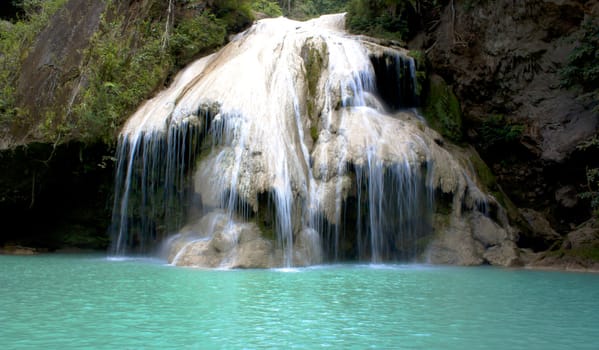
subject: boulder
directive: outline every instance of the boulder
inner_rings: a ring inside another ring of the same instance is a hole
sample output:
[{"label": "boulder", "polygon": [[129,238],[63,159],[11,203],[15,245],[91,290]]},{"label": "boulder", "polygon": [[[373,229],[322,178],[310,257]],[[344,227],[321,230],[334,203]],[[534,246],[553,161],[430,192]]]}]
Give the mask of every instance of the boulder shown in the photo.
[{"label": "boulder", "polygon": [[549,222],[544,215],[532,209],[524,208],[519,210],[531,229],[531,235],[521,237],[522,244],[528,247],[532,247],[538,250],[544,250],[549,248],[556,242],[562,240],[562,238],[551,226]]},{"label": "boulder", "polygon": [[428,261],[435,264],[448,264],[469,266],[474,265],[488,264],[507,267],[522,265],[519,256],[519,250],[512,238],[513,234],[510,227],[505,228],[500,226],[488,217],[478,212],[468,212],[461,217],[449,217],[437,214],[435,221],[435,236],[425,254]]},{"label": "boulder", "polygon": [[566,239],[562,246],[567,249],[578,249],[592,247],[597,247],[599,250],[599,223],[594,220],[590,220],[568,234]]},{"label": "boulder", "polygon": [[500,244],[491,247],[487,249],[483,255],[484,259],[489,263],[493,265],[508,267],[518,266],[522,265],[521,261],[519,257],[519,250],[516,244],[512,241],[506,240]]}]

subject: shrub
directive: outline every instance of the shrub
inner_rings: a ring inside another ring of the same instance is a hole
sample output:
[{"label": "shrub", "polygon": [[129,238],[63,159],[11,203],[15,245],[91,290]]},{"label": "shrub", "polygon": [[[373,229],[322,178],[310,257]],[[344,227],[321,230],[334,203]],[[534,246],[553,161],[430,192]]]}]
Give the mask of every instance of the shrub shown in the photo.
[{"label": "shrub", "polygon": [[508,122],[503,115],[498,114],[496,115],[490,115],[483,121],[482,125],[478,130],[483,142],[483,148],[487,150],[492,148],[510,145],[519,139],[524,129],[523,125]]},{"label": "shrub", "polygon": [[263,14],[269,17],[278,17],[283,15],[282,11],[278,3],[274,1],[264,0],[254,0],[252,3],[252,10]]},{"label": "shrub", "polygon": [[203,12],[199,15],[191,18],[185,19],[177,25],[171,38],[170,43],[171,55],[175,57],[178,65],[179,66],[189,61],[196,55],[217,48],[223,44],[227,35],[225,24],[213,14],[208,12]]},{"label": "shrub", "polygon": [[[579,197],[583,199],[588,199],[590,202],[590,206],[593,213],[596,217],[599,217],[599,168],[587,166],[586,169],[586,191],[579,194]],[[585,142],[578,146],[578,149],[584,151],[590,149],[599,149],[599,137],[596,136],[589,140],[590,141]]]},{"label": "shrub", "polygon": [[353,0],[348,4],[347,25],[348,29],[352,32],[378,37],[403,40],[407,39],[408,34],[408,24],[407,22],[409,2],[400,0],[376,0],[372,1],[362,0]]},{"label": "shrub", "polygon": [[583,21],[578,37],[578,44],[569,55],[567,63],[560,71],[562,86],[568,88],[578,88],[582,93],[581,98],[589,103],[596,112],[599,112],[599,64],[596,63],[599,56],[599,19],[595,18],[590,18]]},{"label": "shrub", "polygon": [[37,35],[48,23],[52,15],[63,6],[66,0],[50,0],[46,1],[38,0],[20,0],[13,3],[20,9],[23,17],[13,23],[1,21],[0,26],[0,126],[7,126],[12,123],[19,122],[18,118],[22,118],[27,117],[22,110],[19,110],[15,104],[15,89],[21,68],[22,60],[27,56],[28,50],[32,45]]}]

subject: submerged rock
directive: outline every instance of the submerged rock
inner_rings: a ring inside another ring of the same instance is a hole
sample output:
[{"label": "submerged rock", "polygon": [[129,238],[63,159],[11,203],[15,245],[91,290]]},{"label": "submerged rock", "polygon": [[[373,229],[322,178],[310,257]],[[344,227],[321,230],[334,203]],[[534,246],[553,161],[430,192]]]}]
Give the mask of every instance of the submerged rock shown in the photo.
[{"label": "submerged rock", "polygon": [[6,246],[0,248],[0,254],[11,255],[35,255],[39,253],[39,251],[35,248],[21,246],[11,245],[4,245]]}]

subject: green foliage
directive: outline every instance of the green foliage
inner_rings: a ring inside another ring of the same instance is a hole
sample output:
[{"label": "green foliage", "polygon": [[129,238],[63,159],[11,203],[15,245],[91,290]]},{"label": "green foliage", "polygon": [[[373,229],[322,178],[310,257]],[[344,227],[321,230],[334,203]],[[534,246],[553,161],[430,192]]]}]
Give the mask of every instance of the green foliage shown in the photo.
[{"label": "green foliage", "polygon": [[15,4],[24,10],[24,17],[14,23],[4,22],[0,22],[0,126],[6,126],[15,122],[24,122],[17,119],[21,118],[25,118],[25,112],[17,108],[15,98],[17,81],[21,68],[22,60],[27,56],[28,50],[32,46],[37,35],[48,23],[51,17],[67,0],[50,0],[46,1],[38,0],[21,0]]},{"label": "green foliage", "polygon": [[226,34],[226,29],[222,20],[218,19],[212,14],[208,12],[204,12],[199,15],[191,18],[186,19],[177,25],[170,40],[171,55],[176,58],[177,64],[179,66],[189,61],[196,55],[216,48],[224,44]]},{"label": "green foliage", "polygon": [[[579,197],[583,199],[588,199],[590,202],[591,209],[593,213],[596,217],[599,217],[599,168],[591,167],[587,166],[586,171],[586,191],[579,194]],[[599,149],[599,137],[596,136],[584,143],[577,148],[581,150],[586,150],[592,148]]]},{"label": "green foliage", "polygon": [[372,36],[393,39],[405,40],[408,35],[408,20],[409,10],[413,9],[412,1],[400,0],[376,0],[372,1],[366,0],[353,0],[348,4],[347,24],[348,28],[351,32],[364,34]]},{"label": "green foliage", "polygon": [[221,0],[212,2],[214,7],[212,10],[216,17],[222,19],[226,26],[227,31],[232,32],[239,32],[249,25],[250,25],[253,20],[252,8],[250,0]]},{"label": "green foliage", "polygon": [[410,39],[415,33],[432,30],[439,21],[443,6],[447,4],[447,0],[351,0],[347,6],[347,28],[352,32],[386,39],[406,41]]},{"label": "green foliage", "polygon": [[347,4],[350,0],[279,0],[278,2],[285,16],[295,19],[304,20],[325,14],[345,12]]},{"label": "green foliage", "polygon": [[488,150],[494,147],[508,145],[518,140],[523,132],[524,128],[522,125],[508,122],[503,115],[490,115],[483,121],[482,125],[478,130],[484,143],[483,147]]},{"label": "green foliage", "polygon": [[595,245],[588,245],[590,246],[585,246],[568,249],[561,247],[548,253],[550,257],[551,256],[560,258],[563,257],[568,257],[595,261],[599,262],[599,246]]},{"label": "green foliage", "polygon": [[462,138],[462,115],[460,105],[458,100],[452,89],[447,85],[443,79],[438,77],[435,79],[431,79],[423,110],[425,118],[430,125],[444,136],[454,141],[460,141]]},{"label": "green foliage", "polygon": [[592,211],[595,216],[599,217],[599,168],[586,168],[587,186],[587,191],[580,194],[580,198],[589,199]]},{"label": "green foliage", "polygon": [[599,246],[590,246],[588,247],[583,247],[575,248],[562,251],[567,255],[577,257],[584,259],[589,259],[595,261],[599,261]]},{"label": "green foliage", "polygon": [[134,24],[136,28],[129,37],[122,38],[123,29],[127,23],[125,17],[118,17],[109,21],[104,18],[101,29],[94,37],[86,55],[89,59],[88,70],[89,85],[81,97],[80,103],[75,107],[75,113],[79,118],[77,126],[85,139],[101,138],[107,141],[112,140],[127,116],[165,80],[167,76],[177,68],[188,62],[196,55],[213,49],[224,43],[226,35],[225,23],[210,12],[204,11],[196,16],[183,19],[175,25],[166,47],[163,38],[164,23],[160,21],[141,20]]},{"label": "green foliage", "polygon": [[[224,1],[216,9],[221,16],[220,18],[207,9],[192,16],[183,17],[175,20],[172,31],[165,31],[166,18],[161,15],[163,11],[159,8],[149,17],[141,16],[133,21],[118,14],[118,6],[116,2],[112,4],[110,21],[106,15],[102,20],[101,28],[92,39],[91,44],[85,54],[87,59],[86,72],[88,83],[73,111],[77,120],[75,124],[80,136],[87,140],[102,139],[106,142],[111,142],[129,114],[145,99],[163,85],[174,72],[200,54],[204,54],[224,44],[228,33],[227,26],[236,27],[234,22],[240,12],[245,14],[247,1]],[[157,1],[158,7],[163,6]]]},{"label": "green foliage", "polygon": [[173,57],[169,57],[162,47],[162,27],[160,23],[153,23],[145,20],[138,23],[135,31],[140,37],[128,36],[122,36],[125,21],[124,17],[118,17],[109,21],[105,17],[102,21],[102,29],[92,38],[89,49],[84,53],[88,62],[85,73],[89,83],[80,96],[79,103],[75,105],[72,112],[76,120],[75,125],[81,136],[85,139],[102,139],[106,142],[113,140],[118,129],[122,124],[127,115],[163,81],[174,62]]},{"label": "green foliage", "polygon": [[[251,22],[251,0],[229,0],[210,2],[191,0],[170,3],[160,0],[146,0],[139,7],[139,13],[129,13],[129,4],[114,0],[109,0],[98,30],[92,37],[89,46],[83,51],[84,59],[79,72],[80,86],[71,106],[60,106],[42,115],[30,115],[16,106],[15,94],[21,63],[39,32],[47,25],[52,14],[65,4],[67,0],[21,0],[19,5],[25,10],[25,16],[14,23],[0,22],[0,127],[22,125],[24,129],[36,124],[42,136],[49,140],[64,142],[76,137],[90,142],[100,140],[113,144],[117,132],[127,117],[145,99],[149,97],[172,77],[178,69],[200,54],[207,53],[224,44],[229,33],[242,29]],[[170,4],[178,8],[169,9]]]},{"label": "green foliage", "polygon": [[269,17],[278,17],[284,15],[279,5],[276,1],[264,0],[254,0],[251,6],[252,10],[263,14]]},{"label": "green foliage", "polygon": [[313,5],[318,13],[319,14],[323,14],[338,13],[346,11],[347,4],[350,0],[312,0]]},{"label": "green foliage", "polygon": [[560,73],[562,80],[562,86],[570,88],[571,86],[578,89],[583,92],[581,98],[590,102],[596,112],[599,112],[599,19],[595,18],[589,18],[582,23],[581,30],[578,38],[578,44],[570,54],[566,66],[561,69]]}]

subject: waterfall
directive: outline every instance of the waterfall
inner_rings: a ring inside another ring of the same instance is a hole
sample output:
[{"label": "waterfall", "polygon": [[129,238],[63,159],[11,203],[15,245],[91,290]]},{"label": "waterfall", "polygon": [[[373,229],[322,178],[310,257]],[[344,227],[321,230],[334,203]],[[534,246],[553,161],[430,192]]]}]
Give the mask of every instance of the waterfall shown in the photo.
[{"label": "waterfall", "polygon": [[417,257],[432,229],[433,194],[436,188],[458,195],[470,186],[458,162],[435,142],[436,135],[410,109],[418,106],[415,62],[403,49],[384,47],[347,34],[344,30],[344,15],[328,15],[304,23],[281,18],[261,20],[218,52],[193,63],[177,76],[171,86],[146,103],[128,120],[119,139],[112,235],[114,255],[148,251],[167,241],[170,260],[177,264],[217,267],[259,267],[305,265],[323,261],[358,260],[375,262],[412,260]]},{"label": "waterfall", "polygon": [[124,255],[131,252],[146,253],[162,239],[158,226],[164,226],[168,231],[176,229],[182,222],[184,209],[189,201],[189,192],[185,190],[187,180],[186,174],[192,165],[198,149],[198,138],[201,133],[201,127],[194,121],[186,120],[168,126],[166,134],[154,132],[142,133],[131,135],[122,135],[119,139],[117,150],[117,162],[112,223],[112,252],[116,255]]}]

